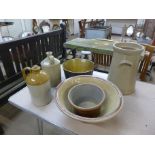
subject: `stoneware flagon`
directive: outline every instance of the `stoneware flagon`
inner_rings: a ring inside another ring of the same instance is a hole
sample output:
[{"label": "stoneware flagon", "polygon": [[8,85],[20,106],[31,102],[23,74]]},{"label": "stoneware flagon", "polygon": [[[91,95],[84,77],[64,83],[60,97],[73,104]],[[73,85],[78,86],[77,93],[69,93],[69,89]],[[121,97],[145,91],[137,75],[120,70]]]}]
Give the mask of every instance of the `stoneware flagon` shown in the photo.
[{"label": "stoneware flagon", "polygon": [[49,75],[49,79],[50,81],[51,87],[56,87],[61,81],[61,74],[60,61],[58,59],[54,58],[54,55],[53,57],[52,52],[46,52],[47,57],[41,62],[41,66],[44,71]]},{"label": "stoneware flagon", "polygon": [[112,62],[110,68],[110,70],[108,76],[108,80],[109,80],[115,84],[116,84],[123,94],[124,95],[128,95],[134,92],[135,91],[136,75],[140,58],[141,58],[141,54],[144,50],[144,47],[141,45],[134,43],[115,43],[113,46],[114,51],[113,54]]},{"label": "stoneware flagon", "polygon": [[27,67],[22,70],[23,77],[28,87],[31,97],[32,103],[36,105],[36,106],[40,106],[47,105],[51,100],[52,99],[51,94],[51,90],[50,84],[49,77],[45,71],[41,70],[39,66],[36,65],[32,67],[33,68]]}]

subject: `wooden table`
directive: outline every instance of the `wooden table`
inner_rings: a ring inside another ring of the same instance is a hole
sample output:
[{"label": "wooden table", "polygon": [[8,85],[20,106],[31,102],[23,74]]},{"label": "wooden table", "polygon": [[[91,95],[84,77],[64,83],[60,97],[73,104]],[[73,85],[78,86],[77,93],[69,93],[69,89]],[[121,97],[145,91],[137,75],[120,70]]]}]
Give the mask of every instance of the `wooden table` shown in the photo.
[{"label": "wooden table", "polygon": [[76,52],[77,51],[90,51],[95,53],[102,54],[112,55],[113,53],[113,47],[114,41],[106,39],[87,39],[81,38],[77,38],[66,42],[65,44],[64,42],[64,47],[67,48],[71,49],[73,53],[74,57]]},{"label": "wooden table", "polygon": [[[13,105],[26,112],[31,113],[37,116],[41,121],[39,121],[40,125],[39,126],[41,134],[43,132],[42,127],[42,121],[45,121],[56,126],[70,131],[76,134],[149,134],[155,134],[155,85],[143,82],[137,81],[136,84],[136,90],[134,94],[128,96],[124,96],[124,100],[125,102],[122,111],[115,117],[107,121],[102,123],[94,124],[84,123],[73,119],[67,116],[61,112],[58,108],[55,103],[56,102],[54,98],[55,92],[55,88],[51,89],[51,94],[52,92],[53,99],[50,104],[42,107],[37,107],[31,103],[30,95],[27,86],[9,98],[9,102]],[[107,74],[96,72],[94,70],[93,76],[100,77],[106,80]],[[62,80],[65,80],[64,75],[62,70]]]}]

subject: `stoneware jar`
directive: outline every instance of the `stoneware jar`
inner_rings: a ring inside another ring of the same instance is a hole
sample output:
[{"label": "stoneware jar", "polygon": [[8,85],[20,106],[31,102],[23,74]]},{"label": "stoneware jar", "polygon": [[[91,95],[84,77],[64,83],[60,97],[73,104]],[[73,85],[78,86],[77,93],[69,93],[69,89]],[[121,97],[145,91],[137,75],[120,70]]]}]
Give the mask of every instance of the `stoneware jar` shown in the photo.
[{"label": "stoneware jar", "polygon": [[46,52],[47,56],[41,63],[42,69],[49,75],[51,87],[56,87],[61,81],[61,76],[60,61],[58,59],[54,58],[54,55],[53,57],[52,52]]},{"label": "stoneware jar", "polygon": [[50,84],[49,77],[45,71],[41,70],[39,66],[35,65],[36,66],[31,67],[33,68],[27,67],[22,70],[23,77],[26,82],[27,85],[31,96],[32,103],[38,106],[41,106],[46,105],[51,101],[51,97]]},{"label": "stoneware jar", "polygon": [[113,54],[112,62],[110,68],[109,74],[108,76],[108,80],[112,81],[113,83],[117,85],[124,95],[127,95],[132,93],[135,91],[136,75],[140,58],[141,58],[141,54],[144,50],[144,47],[138,44],[134,43],[115,43],[113,46],[114,51]]}]

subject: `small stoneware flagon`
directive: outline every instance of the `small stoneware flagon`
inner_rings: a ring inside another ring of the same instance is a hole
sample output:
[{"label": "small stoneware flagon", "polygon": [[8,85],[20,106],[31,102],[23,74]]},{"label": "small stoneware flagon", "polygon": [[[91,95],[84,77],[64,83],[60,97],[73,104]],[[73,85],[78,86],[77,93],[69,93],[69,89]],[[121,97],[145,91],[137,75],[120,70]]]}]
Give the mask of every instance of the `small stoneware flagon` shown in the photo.
[{"label": "small stoneware flagon", "polygon": [[52,52],[48,51],[50,52],[46,52],[47,57],[41,62],[41,66],[44,71],[49,75],[49,79],[50,81],[51,87],[56,87],[61,81],[61,73],[60,64],[60,60],[56,59],[52,54]]},{"label": "small stoneware flagon", "polygon": [[36,66],[31,67],[33,68],[27,67],[22,70],[23,77],[28,87],[31,97],[32,103],[38,106],[42,106],[47,104],[51,101],[51,97],[50,84],[49,77],[47,73],[45,71],[41,70],[39,66],[35,65]]}]

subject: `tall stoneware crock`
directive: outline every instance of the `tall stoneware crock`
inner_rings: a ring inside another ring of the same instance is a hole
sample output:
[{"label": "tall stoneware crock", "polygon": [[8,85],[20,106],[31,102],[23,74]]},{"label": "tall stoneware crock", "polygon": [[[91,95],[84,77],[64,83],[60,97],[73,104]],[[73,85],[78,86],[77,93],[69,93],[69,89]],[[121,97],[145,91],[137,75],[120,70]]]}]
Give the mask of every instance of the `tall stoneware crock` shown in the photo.
[{"label": "tall stoneware crock", "polygon": [[50,102],[52,98],[51,97],[51,93],[50,88],[51,90],[50,84],[49,77],[45,71],[41,70],[39,66],[36,65],[32,67],[33,68],[27,67],[22,70],[23,77],[28,87],[31,97],[31,102],[37,106],[41,106],[46,105]]},{"label": "tall stoneware crock", "polygon": [[52,52],[46,52],[47,57],[41,62],[41,66],[44,71],[49,75],[49,79],[50,81],[51,87],[56,87],[61,81],[61,74],[60,61],[58,59],[54,58],[54,55],[53,57]]},{"label": "tall stoneware crock", "polygon": [[134,43],[115,43],[113,46],[113,56],[108,77],[108,80],[112,81],[113,83],[117,85],[123,94],[126,95],[133,93],[135,91],[136,75],[140,58],[141,58],[141,54],[144,50],[144,47],[141,45]]}]

